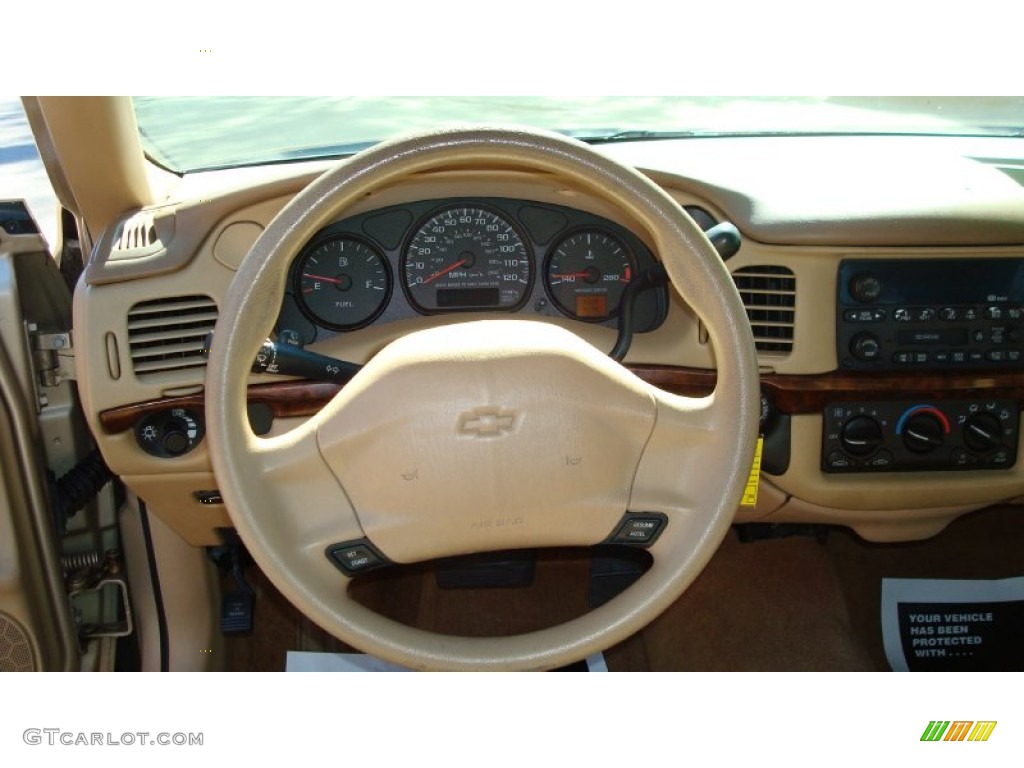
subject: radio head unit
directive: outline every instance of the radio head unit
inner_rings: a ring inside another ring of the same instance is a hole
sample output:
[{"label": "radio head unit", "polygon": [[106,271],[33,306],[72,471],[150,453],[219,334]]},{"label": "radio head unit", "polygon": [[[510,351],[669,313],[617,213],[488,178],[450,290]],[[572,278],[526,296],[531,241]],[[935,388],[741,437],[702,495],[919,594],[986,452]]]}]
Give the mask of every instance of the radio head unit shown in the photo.
[{"label": "radio head unit", "polygon": [[966,368],[1019,369],[1024,361],[1024,258],[995,258],[973,259],[945,259],[843,260],[839,266],[836,329],[838,366],[843,370],[882,370]]}]

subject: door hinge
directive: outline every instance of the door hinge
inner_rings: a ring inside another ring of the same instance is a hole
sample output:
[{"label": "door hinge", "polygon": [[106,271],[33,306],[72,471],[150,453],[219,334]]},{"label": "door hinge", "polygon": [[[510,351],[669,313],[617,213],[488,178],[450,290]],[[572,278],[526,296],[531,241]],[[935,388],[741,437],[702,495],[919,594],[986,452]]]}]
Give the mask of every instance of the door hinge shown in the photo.
[{"label": "door hinge", "polygon": [[29,323],[28,329],[35,368],[41,387],[56,387],[63,381],[75,379],[75,362],[72,333],[70,331],[55,333],[39,332],[35,323]]}]

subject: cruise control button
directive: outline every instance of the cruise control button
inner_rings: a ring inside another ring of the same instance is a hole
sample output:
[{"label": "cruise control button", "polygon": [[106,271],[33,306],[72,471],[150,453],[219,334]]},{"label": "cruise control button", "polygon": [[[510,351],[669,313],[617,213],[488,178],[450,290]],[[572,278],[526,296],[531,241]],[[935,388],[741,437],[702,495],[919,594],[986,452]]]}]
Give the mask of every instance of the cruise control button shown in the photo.
[{"label": "cruise control button", "polygon": [[667,518],[663,516],[645,515],[636,515],[627,517],[612,538],[612,542],[647,545],[655,540],[667,522]]},{"label": "cruise control button", "polygon": [[349,574],[360,573],[381,565],[385,564],[385,559],[378,554],[368,543],[356,541],[332,546],[328,550],[328,556],[340,569]]}]

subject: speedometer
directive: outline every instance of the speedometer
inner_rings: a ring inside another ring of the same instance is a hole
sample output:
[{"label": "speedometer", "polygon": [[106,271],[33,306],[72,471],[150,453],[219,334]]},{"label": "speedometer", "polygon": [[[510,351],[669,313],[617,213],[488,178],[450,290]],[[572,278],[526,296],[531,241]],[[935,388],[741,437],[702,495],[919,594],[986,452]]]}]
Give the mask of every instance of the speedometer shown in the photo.
[{"label": "speedometer", "polygon": [[509,310],[518,308],[526,300],[533,277],[532,258],[524,239],[513,224],[502,215],[486,208],[452,206],[433,213],[415,229],[404,251],[402,265],[406,293],[413,305],[422,312],[493,309]]}]

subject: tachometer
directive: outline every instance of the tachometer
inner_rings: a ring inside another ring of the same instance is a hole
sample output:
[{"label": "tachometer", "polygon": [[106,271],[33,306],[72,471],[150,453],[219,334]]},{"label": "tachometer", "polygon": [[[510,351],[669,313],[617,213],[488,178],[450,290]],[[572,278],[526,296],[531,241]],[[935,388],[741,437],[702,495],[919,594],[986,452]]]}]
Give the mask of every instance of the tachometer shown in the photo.
[{"label": "tachometer", "polygon": [[314,243],[299,259],[294,276],[295,291],[300,308],[314,323],[337,330],[349,330],[369,324],[383,309],[391,292],[391,276],[385,259],[378,249],[360,239],[347,235],[335,235]]},{"label": "tachometer", "polygon": [[422,312],[518,308],[526,299],[532,279],[532,258],[524,239],[510,221],[500,214],[485,208],[453,206],[434,213],[416,228],[405,249],[402,264],[406,292],[413,305]]},{"label": "tachometer", "polygon": [[599,322],[617,314],[624,290],[634,276],[635,270],[633,256],[620,240],[601,229],[589,228],[571,234],[556,244],[547,260],[546,271],[546,286],[552,299],[562,312],[576,319]]}]

